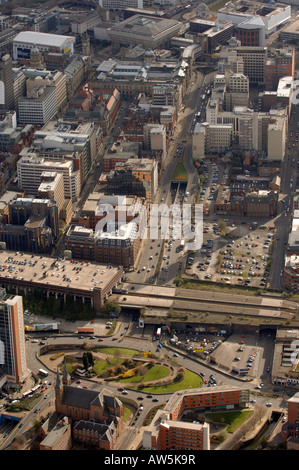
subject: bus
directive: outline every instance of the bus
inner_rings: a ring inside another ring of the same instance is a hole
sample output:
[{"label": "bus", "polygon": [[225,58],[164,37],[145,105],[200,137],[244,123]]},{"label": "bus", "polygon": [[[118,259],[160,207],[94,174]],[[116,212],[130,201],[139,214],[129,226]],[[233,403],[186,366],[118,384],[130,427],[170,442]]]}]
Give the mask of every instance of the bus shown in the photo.
[{"label": "bus", "polygon": [[49,376],[48,375],[48,372],[43,369],[39,369],[39,374],[45,377]]}]

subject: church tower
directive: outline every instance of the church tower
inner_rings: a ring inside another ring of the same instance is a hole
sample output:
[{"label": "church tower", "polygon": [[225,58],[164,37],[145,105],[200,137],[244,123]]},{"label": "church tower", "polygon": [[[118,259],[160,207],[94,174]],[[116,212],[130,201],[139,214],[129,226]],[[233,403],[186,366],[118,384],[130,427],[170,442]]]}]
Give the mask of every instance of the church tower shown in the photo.
[{"label": "church tower", "polygon": [[71,377],[69,373],[67,367],[66,360],[64,357],[63,377],[62,380],[63,385],[71,385]]},{"label": "church tower", "polygon": [[82,55],[89,56],[90,56],[90,39],[88,34],[86,33],[84,33],[81,38],[82,50]]},{"label": "church tower", "polygon": [[34,45],[30,52],[30,66],[32,66],[34,68],[39,68],[44,67],[43,59],[43,55],[42,54],[36,45]]},{"label": "church tower", "polygon": [[59,369],[57,368],[56,382],[55,387],[55,402],[59,402],[61,399],[63,392],[63,386],[59,372]]}]

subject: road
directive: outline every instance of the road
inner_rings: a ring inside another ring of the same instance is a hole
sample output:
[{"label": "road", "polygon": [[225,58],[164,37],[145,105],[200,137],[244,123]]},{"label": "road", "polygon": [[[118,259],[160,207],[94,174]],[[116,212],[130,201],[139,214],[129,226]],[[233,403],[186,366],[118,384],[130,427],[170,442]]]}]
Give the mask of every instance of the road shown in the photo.
[{"label": "road", "polygon": [[299,110],[299,105],[293,105],[292,110],[292,114],[289,123],[288,139],[286,145],[286,152],[281,171],[281,187],[280,191],[281,197],[278,208],[278,216],[275,221],[276,235],[272,251],[276,254],[273,258],[269,279],[270,288],[278,290],[283,290],[283,271],[285,263],[285,256],[288,239],[292,222],[293,208],[293,196],[296,189],[298,154],[298,138],[295,134],[298,132]]}]

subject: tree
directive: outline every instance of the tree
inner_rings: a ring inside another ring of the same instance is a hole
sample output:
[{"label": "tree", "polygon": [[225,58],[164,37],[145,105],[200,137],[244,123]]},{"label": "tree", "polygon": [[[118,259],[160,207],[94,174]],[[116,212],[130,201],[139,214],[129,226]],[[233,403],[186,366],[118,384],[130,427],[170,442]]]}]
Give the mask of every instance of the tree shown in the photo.
[{"label": "tree", "polygon": [[221,220],[218,221],[218,229],[219,231],[222,235],[227,233],[226,232],[227,225],[225,221],[221,219]]},{"label": "tree", "polygon": [[115,313],[119,314],[121,310],[121,307],[117,304],[109,301],[105,303],[101,311],[106,314]]}]

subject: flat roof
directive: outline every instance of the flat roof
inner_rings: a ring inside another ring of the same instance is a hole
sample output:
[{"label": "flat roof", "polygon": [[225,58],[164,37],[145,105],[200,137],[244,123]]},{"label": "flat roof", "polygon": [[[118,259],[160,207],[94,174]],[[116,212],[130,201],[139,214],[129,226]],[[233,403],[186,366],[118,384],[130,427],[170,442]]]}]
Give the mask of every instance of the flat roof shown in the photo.
[{"label": "flat roof", "polygon": [[[107,268],[107,266],[94,262],[84,262],[76,260],[60,259],[42,255],[34,255],[31,253],[24,253],[6,250],[0,252],[0,278],[9,278],[27,282],[33,282],[41,287],[48,284],[54,287],[70,288],[76,291],[92,291],[96,288],[103,289],[116,278],[119,272],[118,267]],[[43,276],[46,272],[46,277]]]},{"label": "flat roof", "polygon": [[54,46],[61,47],[65,45],[65,43],[75,43],[75,38],[70,36],[66,36],[55,34],[45,33],[33,31],[21,31],[13,40],[13,42],[21,42],[47,46],[51,45]]}]

